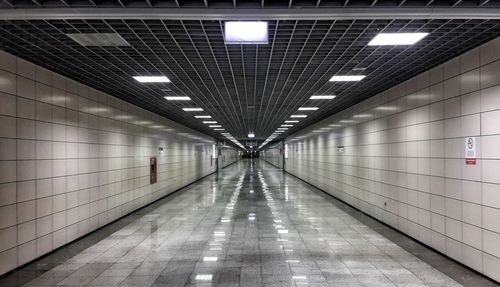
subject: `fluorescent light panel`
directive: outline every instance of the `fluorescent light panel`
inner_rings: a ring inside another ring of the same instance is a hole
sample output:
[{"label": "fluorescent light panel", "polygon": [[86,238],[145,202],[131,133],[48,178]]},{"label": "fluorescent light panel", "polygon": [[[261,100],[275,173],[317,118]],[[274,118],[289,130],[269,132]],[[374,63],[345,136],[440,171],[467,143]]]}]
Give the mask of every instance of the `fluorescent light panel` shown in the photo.
[{"label": "fluorescent light panel", "polygon": [[254,138],[255,136],[255,134],[253,133],[249,133],[248,136],[250,138]]},{"label": "fluorescent light panel", "polygon": [[134,76],[133,78],[137,81],[143,83],[168,83],[171,81],[165,76]]},{"label": "fluorescent light panel", "polygon": [[297,110],[302,111],[314,111],[320,109],[317,107],[299,107],[299,109]]},{"label": "fluorescent light panel", "polygon": [[285,123],[297,123],[300,121],[296,120],[286,120]]},{"label": "fluorescent light panel", "polygon": [[326,100],[333,99],[337,96],[333,95],[314,95],[309,98],[312,100],[320,100],[324,99]]},{"label": "fluorescent light panel", "polygon": [[308,116],[306,115],[291,115],[291,118],[305,118]]},{"label": "fluorescent light panel", "polygon": [[337,76],[333,76],[329,81],[334,82],[349,82],[360,81],[366,77],[367,76],[361,75],[335,75]]},{"label": "fluorescent light panel", "polygon": [[367,44],[370,46],[397,45],[412,45],[416,43],[427,36],[429,33],[380,33]]},{"label": "fluorescent light panel", "polygon": [[173,101],[182,101],[191,100],[191,98],[187,96],[166,96],[164,97],[166,100]]},{"label": "fluorescent light panel", "polygon": [[223,126],[219,125],[209,125],[209,127],[214,128],[220,128]]},{"label": "fluorescent light panel", "polygon": [[203,121],[204,124],[215,124],[218,122],[216,121]]},{"label": "fluorescent light panel", "polygon": [[198,111],[203,111],[203,109],[201,108],[183,108],[183,110],[187,112]]},{"label": "fluorescent light panel", "polygon": [[268,23],[264,21],[226,21],[224,30],[225,34],[225,44],[268,44]]},{"label": "fluorescent light panel", "polygon": [[208,115],[198,115],[200,116],[195,116],[195,118],[202,119],[207,119],[212,117]]}]

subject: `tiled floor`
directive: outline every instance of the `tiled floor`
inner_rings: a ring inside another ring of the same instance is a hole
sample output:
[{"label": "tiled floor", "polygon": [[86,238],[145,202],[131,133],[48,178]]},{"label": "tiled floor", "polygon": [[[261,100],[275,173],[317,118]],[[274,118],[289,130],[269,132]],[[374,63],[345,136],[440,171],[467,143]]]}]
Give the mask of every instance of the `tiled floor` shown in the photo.
[{"label": "tiled floor", "polygon": [[324,194],[299,180],[283,173],[270,165],[262,162],[241,161],[220,173],[218,178],[211,176],[93,233],[47,256],[0,280],[0,286],[186,286],[407,286],[498,286],[493,282],[434,252],[380,223]]}]

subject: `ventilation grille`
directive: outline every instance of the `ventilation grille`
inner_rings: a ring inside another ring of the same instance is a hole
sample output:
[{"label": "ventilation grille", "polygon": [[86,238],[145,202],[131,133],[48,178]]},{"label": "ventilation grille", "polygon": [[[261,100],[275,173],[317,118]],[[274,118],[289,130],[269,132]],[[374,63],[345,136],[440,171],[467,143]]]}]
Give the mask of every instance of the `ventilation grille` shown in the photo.
[{"label": "ventilation grille", "polygon": [[89,34],[65,34],[70,38],[76,42],[83,46],[131,46],[128,42],[118,34],[114,33],[91,33]]}]

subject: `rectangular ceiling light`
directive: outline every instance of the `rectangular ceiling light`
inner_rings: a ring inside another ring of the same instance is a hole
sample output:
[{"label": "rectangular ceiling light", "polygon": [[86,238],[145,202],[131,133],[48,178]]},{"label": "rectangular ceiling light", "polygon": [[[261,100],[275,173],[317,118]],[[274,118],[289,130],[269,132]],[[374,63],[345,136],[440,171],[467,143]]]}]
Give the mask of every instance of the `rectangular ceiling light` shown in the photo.
[{"label": "rectangular ceiling light", "polygon": [[225,44],[268,44],[268,23],[264,21],[225,21]]},{"label": "rectangular ceiling light", "polygon": [[293,127],[293,125],[289,124],[282,124],[281,127]]},{"label": "rectangular ceiling light", "polygon": [[168,83],[171,81],[165,76],[134,76],[133,78],[137,81],[141,83]]},{"label": "rectangular ceiling light", "polygon": [[312,100],[319,100],[324,99],[326,100],[333,99],[337,96],[333,95],[314,95],[309,98]]},{"label": "rectangular ceiling light", "polygon": [[79,44],[83,46],[99,46],[103,47],[116,46],[130,46],[130,44],[120,35],[116,33],[71,33],[65,35],[67,36]]},{"label": "rectangular ceiling light", "polygon": [[370,46],[395,45],[412,45],[416,43],[428,35],[428,33],[380,33],[367,44]]},{"label": "rectangular ceiling light", "polygon": [[183,108],[184,111],[189,112],[199,111],[203,111],[203,109],[201,108]]},{"label": "rectangular ceiling light", "polygon": [[216,121],[203,121],[204,124],[215,124],[218,122]]},{"label": "rectangular ceiling light", "polygon": [[216,128],[213,130],[218,131],[223,131],[226,129],[220,128]]},{"label": "rectangular ceiling light", "polygon": [[297,123],[300,121],[296,120],[286,120],[285,123]]},{"label": "rectangular ceiling light", "polygon": [[291,115],[291,118],[305,118],[308,116],[306,115],[302,115],[298,114],[300,115]]},{"label": "rectangular ceiling light", "polygon": [[173,101],[182,101],[191,100],[191,98],[187,96],[166,96],[164,97],[166,100]]},{"label": "rectangular ceiling light", "polygon": [[336,75],[338,76],[334,76],[328,81],[333,82],[349,82],[360,81],[366,77],[367,76],[361,75]]},{"label": "rectangular ceiling light", "polygon": [[255,136],[255,134],[253,133],[249,133],[248,136],[250,138],[254,138]]},{"label": "rectangular ceiling light", "polygon": [[320,109],[317,107],[299,107],[299,109],[297,110],[302,111],[314,111]]},{"label": "rectangular ceiling light", "polygon": [[195,118],[202,119],[208,119],[212,117],[208,115],[197,115],[199,116],[195,116]]},{"label": "rectangular ceiling light", "polygon": [[219,125],[209,125],[210,128],[220,128],[223,126]]}]

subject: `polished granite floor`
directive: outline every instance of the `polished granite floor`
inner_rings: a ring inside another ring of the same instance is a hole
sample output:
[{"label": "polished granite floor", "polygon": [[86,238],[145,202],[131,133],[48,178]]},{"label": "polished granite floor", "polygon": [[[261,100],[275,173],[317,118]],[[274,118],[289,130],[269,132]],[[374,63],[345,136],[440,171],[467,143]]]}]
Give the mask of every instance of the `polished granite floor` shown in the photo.
[{"label": "polished granite floor", "polygon": [[493,282],[435,252],[289,175],[259,160],[243,160],[220,172],[218,176],[212,175],[172,195],[162,199],[36,261],[0,280],[0,286],[258,286],[498,286]]}]

